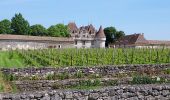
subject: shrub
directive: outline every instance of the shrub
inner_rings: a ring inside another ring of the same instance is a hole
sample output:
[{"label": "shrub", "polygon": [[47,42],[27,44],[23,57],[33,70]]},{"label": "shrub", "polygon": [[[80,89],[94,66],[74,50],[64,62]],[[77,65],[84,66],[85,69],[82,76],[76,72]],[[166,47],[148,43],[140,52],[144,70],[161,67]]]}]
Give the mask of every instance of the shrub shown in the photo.
[{"label": "shrub", "polygon": [[164,72],[166,74],[170,74],[170,69],[165,69]]},{"label": "shrub", "polygon": [[38,75],[33,75],[31,78],[31,80],[40,80],[40,79]]},{"label": "shrub", "polygon": [[78,71],[75,75],[76,78],[83,78],[84,77],[84,73],[81,72],[83,71]]},{"label": "shrub", "polygon": [[59,74],[57,75],[59,79],[64,80],[65,79],[69,79],[70,76],[69,75],[67,72],[63,72],[65,73]]},{"label": "shrub", "polygon": [[4,87],[1,83],[0,85],[0,92],[3,92],[4,91]]},{"label": "shrub", "polygon": [[52,85],[52,89],[58,89],[65,88],[60,84],[56,83]]},{"label": "shrub", "polygon": [[6,81],[12,81],[17,80],[17,77],[15,75],[11,74],[4,74],[3,77]]},{"label": "shrub", "polygon": [[133,77],[132,84],[151,84],[156,83],[156,80],[146,76],[135,76],[137,77]]}]

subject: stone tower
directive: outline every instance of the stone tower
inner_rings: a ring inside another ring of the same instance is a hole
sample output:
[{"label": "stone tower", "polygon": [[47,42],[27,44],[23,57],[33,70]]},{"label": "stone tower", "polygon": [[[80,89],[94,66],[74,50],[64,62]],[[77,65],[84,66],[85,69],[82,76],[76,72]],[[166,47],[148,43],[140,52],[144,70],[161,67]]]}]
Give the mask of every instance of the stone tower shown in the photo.
[{"label": "stone tower", "polygon": [[96,48],[105,48],[105,45],[106,37],[103,30],[102,26],[100,26],[99,31],[96,33],[95,38],[95,44]]}]

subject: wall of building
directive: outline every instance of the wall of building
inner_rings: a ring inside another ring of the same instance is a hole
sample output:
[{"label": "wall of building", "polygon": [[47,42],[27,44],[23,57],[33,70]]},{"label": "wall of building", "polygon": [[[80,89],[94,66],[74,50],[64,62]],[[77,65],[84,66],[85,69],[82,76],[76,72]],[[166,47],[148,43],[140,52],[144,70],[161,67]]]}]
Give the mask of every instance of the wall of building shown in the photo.
[{"label": "wall of building", "polygon": [[60,42],[44,41],[27,41],[11,40],[1,40],[0,43],[0,49],[3,50],[7,50],[14,49],[12,50],[19,49],[27,49],[25,50],[30,49],[37,49],[52,48],[74,48],[74,42]]},{"label": "wall of building", "polygon": [[[75,40],[75,47],[78,48],[91,48],[92,46],[92,41],[94,40]],[[77,45],[76,43],[77,41]]]},{"label": "wall of building", "polygon": [[95,42],[95,47],[98,48],[105,48],[105,42],[106,38],[99,38],[101,39],[96,39]]}]

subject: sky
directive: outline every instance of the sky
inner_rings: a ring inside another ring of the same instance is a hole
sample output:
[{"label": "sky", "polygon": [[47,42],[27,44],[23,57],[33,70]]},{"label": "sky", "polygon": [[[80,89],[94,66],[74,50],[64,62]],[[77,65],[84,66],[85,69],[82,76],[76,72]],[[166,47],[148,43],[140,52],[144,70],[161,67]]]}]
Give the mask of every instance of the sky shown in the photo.
[{"label": "sky", "polygon": [[16,13],[21,13],[24,17],[25,19],[29,21],[30,25],[39,24],[41,24],[47,28],[51,25],[54,25],[60,23],[68,24],[70,22],[74,22],[79,26],[85,25],[92,24],[97,28],[101,25],[104,27],[108,27],[112,26],[116,28],[117,30],[121,30],[128,34],[140,33],[144,33],[146,39],[153,40],[170,40],[170,0],[0,0],[0,20],[7,19],[11,19],[15,14]]}]

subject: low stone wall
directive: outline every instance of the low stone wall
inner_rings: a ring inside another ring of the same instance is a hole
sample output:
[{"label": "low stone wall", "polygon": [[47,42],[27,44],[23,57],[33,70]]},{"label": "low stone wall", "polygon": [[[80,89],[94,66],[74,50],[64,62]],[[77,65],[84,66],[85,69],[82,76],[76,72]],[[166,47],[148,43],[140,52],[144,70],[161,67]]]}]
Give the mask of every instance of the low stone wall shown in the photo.
[{"label": "low stone wall", "polygon": [[130,78],[125,77],[127,78],[116,79],[118,78],[109,78],[93,79],[75,79],[59,80],[36,80],[30,81],[32,80],[18,81],[13,81],[13,85],[14,83],[15,85],[20,92],[28,91],[32,91],[53,90],[58,89],[69,88],[77,86],[81,84],[83,83],[81,82],[85,82],[90,81],[91,83],[95,83],[95,81],[99,81],[100,82],[100,86],[114,86],[120,84],[129,84],[132,79],[132,78],[128,77]]},{"label": "low stone wall", "polygon": [[132,65],[116,65],[100,66],[86,67],[88,66],[82,67],[72,67],[56,68],[42,67],[44,68],[21,68],[1,69],[2,72],[6,74],[11,74],[15,75],[19,77],[22,77],[36,75],[41,77],[45,76],[49,74],[58,73],[56,74],[63,73],[69,73],[69,75],[73,75],[78,72],[82,72],[85,75],[94,74],[92,73],[98,74],[102,76],[107,76],[118,73],[128,73],[134,71],[138,71],[136,72],[142,73],[144,70],[146,74],[148,72],[146,71],[151,71],[155,73],[159,73],[162,69],[170,68],[170,63],[168,64],[154,64]]},{"label": "low stone wall", "polygon": [[102,89],[96,90],[55,90],[51,91],[35,92],[29,92],[14,94],[0,94],[0,100],[169,100],[170,96],[170,84],[153,85],[151,84],[149,85],[135,85],[131,86],[131,85],[124,86],[124,85],[112,87],[107,87]]}]

